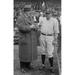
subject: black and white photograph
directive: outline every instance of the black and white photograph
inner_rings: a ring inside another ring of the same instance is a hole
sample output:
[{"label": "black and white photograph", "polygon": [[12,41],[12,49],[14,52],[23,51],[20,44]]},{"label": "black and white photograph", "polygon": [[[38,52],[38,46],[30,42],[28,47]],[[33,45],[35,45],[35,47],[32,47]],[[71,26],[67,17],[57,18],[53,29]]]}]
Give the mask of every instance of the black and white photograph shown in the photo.
[{"label": "black and white photograph", "polygon": [[62,27],[61,20],[61,0],[14,0],[14,4],[13,13],[14,13],[13,18],[14,23],[13,24],[13,29],[14,34],[13,38],[14,52],[14,75],[61,75],[62,71],[62,68],[61,63],[62,65],[61,59],[62,61],[61,56],[62,55],[61,52],[62,48],[61,47],[61,36],[62,32],[61,31]]}]

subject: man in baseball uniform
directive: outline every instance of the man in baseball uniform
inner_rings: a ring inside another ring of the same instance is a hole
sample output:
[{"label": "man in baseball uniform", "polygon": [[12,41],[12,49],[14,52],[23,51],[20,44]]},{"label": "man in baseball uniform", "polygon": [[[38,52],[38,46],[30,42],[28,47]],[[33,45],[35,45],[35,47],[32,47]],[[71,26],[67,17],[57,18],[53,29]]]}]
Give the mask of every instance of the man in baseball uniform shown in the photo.
[{"label": "man in baseball uniform", "polygon": [[59,31],[58,20],[57,19],[52,17],[52,12],[51,11],[47,11],[46,13],[46,17],[42,17],[42,19],[40,16],[39,21],[39,25],[42,27],[40,29],[41,33],[40,38],[41,52],[42,65],[44,68],[45,64],[45,57],[47,54],[48,59],[49,57],[49,62],[52,69],[51,70],[53,69],[53,59],[54,45],[53,44],[57,39]]}]

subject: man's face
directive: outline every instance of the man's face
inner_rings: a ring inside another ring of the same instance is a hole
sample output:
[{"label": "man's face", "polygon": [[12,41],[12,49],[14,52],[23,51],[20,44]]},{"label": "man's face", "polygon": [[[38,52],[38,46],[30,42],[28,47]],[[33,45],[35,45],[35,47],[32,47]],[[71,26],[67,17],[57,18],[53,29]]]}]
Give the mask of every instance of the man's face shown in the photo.
[{"label": "man's face", "polygon": [[50,13],[51,14],[46,14],[47,21],[48,20],[51,18],[52,14]]}]

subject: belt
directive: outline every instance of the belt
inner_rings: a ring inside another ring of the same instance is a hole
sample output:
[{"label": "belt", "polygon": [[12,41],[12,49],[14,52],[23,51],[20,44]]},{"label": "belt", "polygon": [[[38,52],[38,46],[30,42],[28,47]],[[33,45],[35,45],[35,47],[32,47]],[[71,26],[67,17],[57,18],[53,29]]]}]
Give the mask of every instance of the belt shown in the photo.
[{"label": "belt", "polygon": [[49,34],[41,33],[42,35],[49,36],[53,36],[53,34]]}]

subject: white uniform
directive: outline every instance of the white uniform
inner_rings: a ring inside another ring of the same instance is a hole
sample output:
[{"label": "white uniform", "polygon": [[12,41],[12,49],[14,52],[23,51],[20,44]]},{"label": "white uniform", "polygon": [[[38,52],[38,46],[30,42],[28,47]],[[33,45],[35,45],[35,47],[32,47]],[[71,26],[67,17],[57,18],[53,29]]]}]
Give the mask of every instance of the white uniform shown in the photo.
[{"label": "white uniform", "polygon": [[[40,17],[39,19],[39,23],[41,26],[41,30],[40,28],[41,33],[40,40],[41,49],[41,53],[46,55],[46,53],[48,57],[53,57],[54,45],[53,46],[54,37],[54,33],[57,33],[58,35],[59,31],[58,22],[56,18],[51,17],[50,20],[47,20],[46,17]],[[42,33],[43,33],[43,34],[42,35]]]}]

